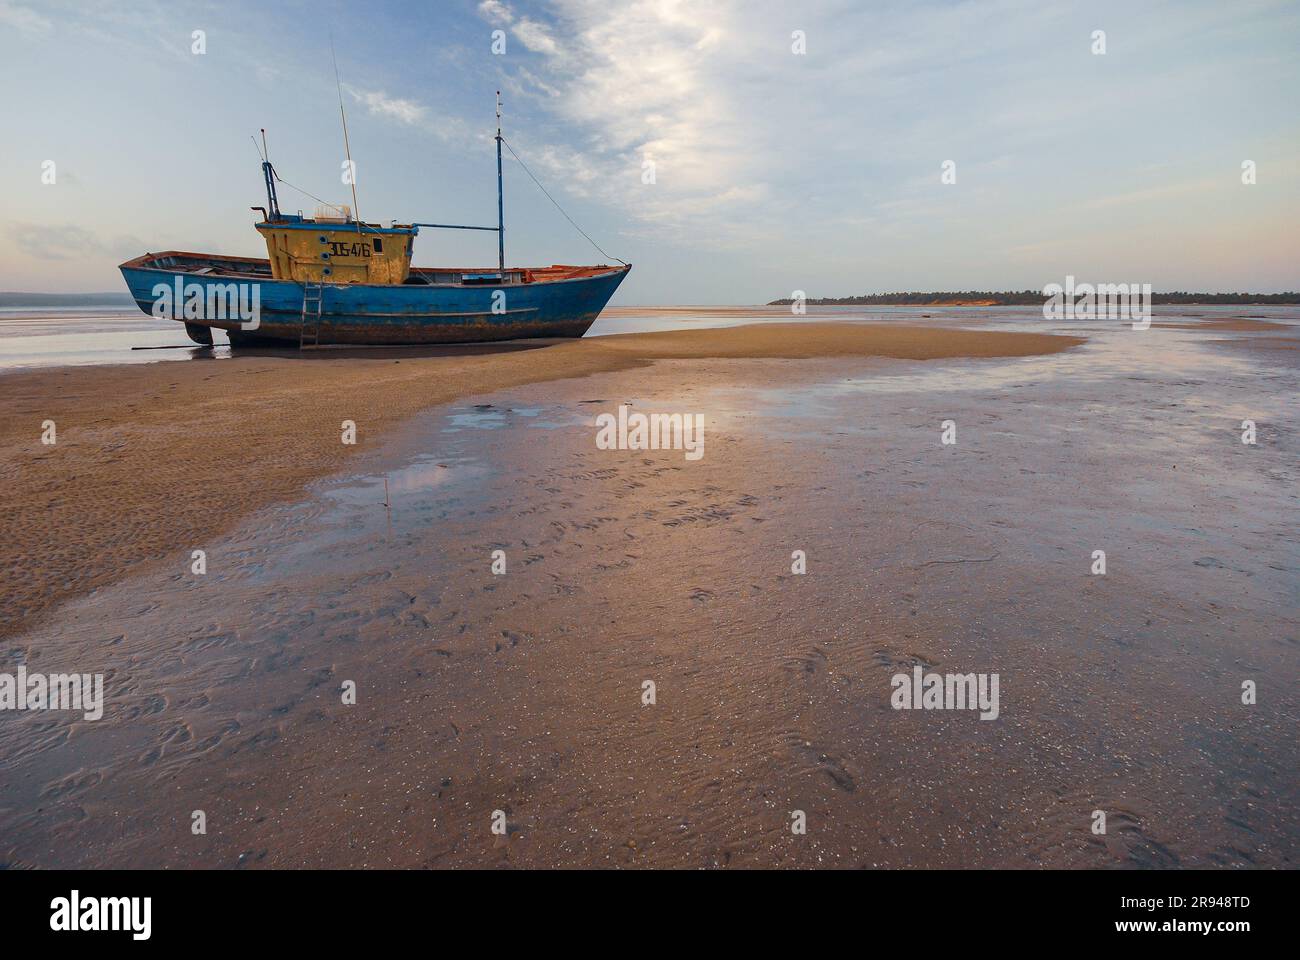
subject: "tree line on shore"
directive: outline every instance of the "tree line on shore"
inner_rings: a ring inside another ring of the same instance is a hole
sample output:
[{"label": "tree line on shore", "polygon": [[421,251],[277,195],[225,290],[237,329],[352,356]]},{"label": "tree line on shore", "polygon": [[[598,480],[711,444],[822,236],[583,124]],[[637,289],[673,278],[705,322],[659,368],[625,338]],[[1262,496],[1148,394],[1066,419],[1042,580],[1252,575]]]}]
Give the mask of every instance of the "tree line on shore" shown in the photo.
[{"label": "tree line on shore", "polygon": [[[859,295],[840,298],[808,298],[802,302],[812,305],[877,305],[900,306],[904,305],[933,306],[971,304],[999,306],[1041,306],[1045,298],[1040,290],[1016,291],[903,292]],[[1153,292],[1150,300],[1154,304],[1300,305],[1300,292],[1269,294],[1239,293],[1200,293],[1176,291],[1163,293]],[[768,305],[789,305],[794,302],[791,297],[770,301]]]}]

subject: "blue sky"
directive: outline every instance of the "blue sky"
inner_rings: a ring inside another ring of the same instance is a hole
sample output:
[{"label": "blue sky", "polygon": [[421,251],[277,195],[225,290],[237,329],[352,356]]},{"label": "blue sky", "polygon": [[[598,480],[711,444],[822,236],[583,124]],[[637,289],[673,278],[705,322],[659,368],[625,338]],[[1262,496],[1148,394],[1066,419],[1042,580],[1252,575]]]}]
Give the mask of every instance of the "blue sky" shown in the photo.
[{"label": "blue sky", "polygon": [[[114,3],[0,0],[0,81],[5,103],[0,171],[8,188],[0,212],[0,290],[120,290],[116,263],[149,250],[178,249],[264,256],[248,206],[264,202],[253,134],[264,126],[280,176],[327,200],[349,202],[330,46],[332,34],[344,85],[361,214],[366,218],[490,224],[495,220],[494,91],[503,90],[506,136],[565,208],[605,250],[636,265],[615,303],[759,303],[804,289],[811,297],[902,290],[1040,288],[1069,274],[1093,282],[1151,282],[1156,289],[1281,291],[1300,288],[1300,8],[1295,2],[720,2],[454,2]],[[506,155],[507,260],[522,265],[602,261]],[[419,265],[494,263],[495,235],[424,230],[415,249]],[[316,203],[285,188],[281,206],[311,212]],[[1256,184],[1240,182],[1245,160],[1256,163]],[[1105,30],[1106,54],[1092,53],[1094,30]],[[504,31],[505,54],[492,53],[492,30]],[[46,160],[55,161],[56,184],[40,182]],[[194,30],[205,31],[206,53],[192,53]],[[804,31],[806,54],[791,51],[795,30]],[[940,182],[947,160],[955,163],[956,183]]]}]

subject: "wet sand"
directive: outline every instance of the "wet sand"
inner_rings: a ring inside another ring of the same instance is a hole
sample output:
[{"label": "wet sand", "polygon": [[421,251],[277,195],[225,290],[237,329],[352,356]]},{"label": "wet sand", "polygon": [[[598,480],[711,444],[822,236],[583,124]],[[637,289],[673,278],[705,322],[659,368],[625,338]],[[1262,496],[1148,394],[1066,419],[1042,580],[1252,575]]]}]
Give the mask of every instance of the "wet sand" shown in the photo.
[{"label": "wet sand", "polygon": [[[1067,349],[1083,341],[1059,336],[859,324],[772,324],[519,345],[370,354],[320,352],[303,363],[296,355],[238,359],[216,363],[78,368],[14,373],[0,378],[0,483],[6,508],[0,512],[0,636],[11,634],[68,598],[119,580],[139,564],[189,553],[193,545],[228,527],[259,507],[297,494],[307,480],[322,475],[423,407],[507,386],[644,367],[659,358],[876,356],[916,359],[1017,356]],[[341,443],[343,420],[357,424],[357,445]],[[41,445],[42,424],[55,422],[57,444]]]},{"label": "wet sand", "polygon": [[[417,374],[381,391],[389,425],[311,484],[196,542],[209,552],[207,576],[188,573],[189,542],[13,635],[6,668],[105,670],[108,706],[99,722],[31,712],[0,717],[0,859],[10,866],[263,867],[321,866],[1288,867],[1296,858],[1297,444],[1294,352],[1236,350],[1203,331],[1091,327],[1082,346],[1039,356],[906,360],[838,353],[839,334],[813,359],[729,356],[714,336],[696,352],[677,334],[656,342],[660,361],[615,343],[582,378],[528,378],[465,392],[404,417],[388,412],[418,384],[430,392],[454,387]],[[1001,674],[1001,717],[889,709],[890,677],[913,667]],[[593,418],[618,407],[706,415],[706,452],[597,450]],[[334,427],[339,399],[323,384],[307,395]],[[277,379],[246,388],[262,410],[277,402]],[[215,390],[201,363],[175,390]],[[398,374],[371,360],[350,389]],[[1239,443],[1241,418],[1258,419],[1259,445]],[[1240,704],[1241,679],[1259,683],[1259,704]],[[302,388],[335,362],[301,364]],[[1093,549],[1108,551],[1107,575],[1089,574]],[[958,444],[939,444],[940,423],[957,420]],[[1092,810],[1108,811],[1108,835],[1091,834]],[[491,834],[492,811],[506,813],[508,836]],[[791,573],[791,551],[807,552],[807,574]],[[807,835],[790,833],[793,810],[807,814]],[[507,554],[506,575],[491,574],[492,550]],[[208,833],[190,832],[193,810],[206,812]],[[358,684],[355,706],[340,701],[346,680]],[[656,704],[643,706],[643,681],[656,682]],[[179,377],[171,364],[152,368],[168,385]]]}]

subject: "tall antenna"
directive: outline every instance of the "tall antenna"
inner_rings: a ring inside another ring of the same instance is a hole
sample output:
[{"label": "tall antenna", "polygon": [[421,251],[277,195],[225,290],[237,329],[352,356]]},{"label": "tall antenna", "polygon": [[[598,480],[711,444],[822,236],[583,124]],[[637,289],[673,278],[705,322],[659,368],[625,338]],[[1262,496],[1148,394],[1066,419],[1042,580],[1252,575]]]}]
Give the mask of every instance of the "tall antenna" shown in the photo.
[{"label": "tall antenna", "polygon": [[496,115],[498,124],[496,136],[497,165],[498,179],[498,229],[499,255],[499,267],[502,282],[505,283],[504,232],[502,161],[501,106],[500,90],[496,94]]},{"label": "tall antenna", "polygon": [[353,211],[359,233],[362,231],[357,199],[355,179],[355,169],[351,159],[347,125],[341,89],[341,85],[334,46],[331,36],[331,51],[336,79],[346,156],[353,203]]}]

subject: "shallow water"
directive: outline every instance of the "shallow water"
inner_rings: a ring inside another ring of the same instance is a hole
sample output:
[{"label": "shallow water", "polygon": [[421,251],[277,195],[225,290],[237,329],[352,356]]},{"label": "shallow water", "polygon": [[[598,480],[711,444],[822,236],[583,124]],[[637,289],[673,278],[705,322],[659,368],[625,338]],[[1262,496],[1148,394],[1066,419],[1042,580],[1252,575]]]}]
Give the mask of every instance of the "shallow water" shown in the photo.
[{"label": "shallow water", "polygon": [[[206,349],[189,341],[180,322],[152,318],[133,308],[112,307],[77,311],[0,309],[0,370],[69,365],[140,363],[185,360],[205,361],[228,358],[232,353],[221,331],[214,334],[218,345]],[[1046,322],[1038,307],[808,307],[806,315],[793,316],[787,307],[624,307],[607,308],[586,336],[734,326],[756,322],[813,322],[837,319],[876,322],[927,322],[942,326],[976,326],[1002,330],[1087,334],[1106,325],[1102,322],[1076,321]],[[1236,306],[1186,307],[1156,307],[1156,321],[1179,322],[1248,315],[1298,323],[1296,308]],[[421,348],[379,348],[391,353],[418,355]],[[374,355],[374,349],[346,348],[357,355]]]}]

